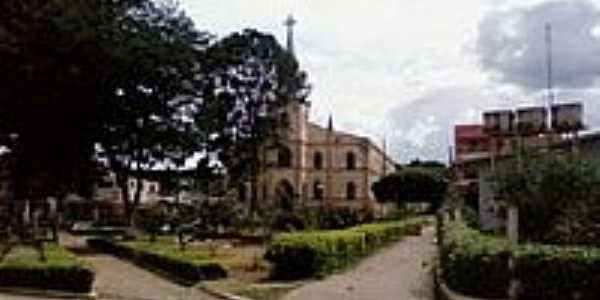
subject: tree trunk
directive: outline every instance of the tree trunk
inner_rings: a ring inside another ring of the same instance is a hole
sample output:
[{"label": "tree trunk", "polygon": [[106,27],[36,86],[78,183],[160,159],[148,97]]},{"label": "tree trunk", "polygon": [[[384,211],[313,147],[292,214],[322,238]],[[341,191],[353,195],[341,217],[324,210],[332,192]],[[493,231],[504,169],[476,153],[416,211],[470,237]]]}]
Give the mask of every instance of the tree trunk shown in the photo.
[{"label": "tree trunk", "polygon": [[138,165],[138,169],[136,175],[136,190],[134,196],[131,215],[131,223],[132,227],[135,226],[136,218],[137,214],[137,210],[139,206],[141,198],[141,193],[143,188],[143,184],[139,168],[139,163]]},{"label": "tree trunk", "polygon": [[121,194],[121,198],[123,202],[124,208],[124,212],[127,223],[130,227],[132,224],[132,210],[131,203],[129,197],[129,191],[128,178],[126,174],[123,173],[125,172],[119,172],[121,173],[117,173],[117,181],[119,188],[120,186]]}]

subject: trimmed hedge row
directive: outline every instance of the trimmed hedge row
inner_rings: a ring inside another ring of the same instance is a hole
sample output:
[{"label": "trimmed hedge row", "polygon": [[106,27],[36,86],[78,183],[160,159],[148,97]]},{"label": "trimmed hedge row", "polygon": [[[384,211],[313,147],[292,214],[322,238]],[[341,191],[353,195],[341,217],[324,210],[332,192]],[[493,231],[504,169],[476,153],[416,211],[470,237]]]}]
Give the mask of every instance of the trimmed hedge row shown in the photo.
[{"label": "trimmed hedge row", "polygon": [[265,258],[274,264],[272,276],[279,279],[296,279],[317,276],[323,276],[345,267],[380,248],[409,234],[415,234],[420,231],[422,220],[417,218],[408,220],[360,225],[343,230],[332,230],[285,233],[276,235],[268,245],[265,254]]},{"label": "trimmed hedge row", "polygon": [[510,272],[508,266],[508,259],[511,255],[508,240],[485,235],[461,223],[452,223],[445,226],[441,235],[440,260],[443,279],[450,288],[457,292],[466,295],[488,298],[506,298],[510,277]]},{"label": "trimmed hedge row", "polygon": [[[520,281],[519,299],[538,300],[592,300],[597,299],[600,294],[600,249],[587,247],[572,247],[545,245],[522,244],[517,246],[513,254],[515,261],[514,275]],[[453,223],[445,226],[440,249],[440,261],[444,279],[451,289],[469,296],[496,298],[501,297],[505,298],[510,279],[510,272],[508,268],[508,260],[511,254],[508,243],[505,239],[488,236],[474,229],[469,228],[463,224]]]},{"label": "trimmed hedge row", "polygon": [[76,258],[76,256],[61,247],[53,245],[45,246],[46,261],[42,261],[36,258],[18,259],[7,259],[0,263],[0,286],[5,287],[33,288],[38,289],[57,290],[80,293],[86,293],[91,292],[95,276],[92,268]]},{"label": "trimmed hedge row", "polygon": [[523,245],[515,252],[516,262],[516,268],[515,273],[521,284],[520,299],[568,300],[572,299],[583,300],[597,300],[600,296],[600,249],[589,247],[573,247],[542,245]]},{"label": "trimmed hedge row", "polygon": [[105,239],[89,239],[88,244],[92,247],[97,249],[129,260],[143,267],[153,270],[158,270],[167,274],[175,279],[189,284],[193,284],[203,280],[212,280],[227,277],[227,270],[218,262],[207,260],[192,260],[183,258],[178,256],[174,253],[153,251],[152,249],[140,249]]}]

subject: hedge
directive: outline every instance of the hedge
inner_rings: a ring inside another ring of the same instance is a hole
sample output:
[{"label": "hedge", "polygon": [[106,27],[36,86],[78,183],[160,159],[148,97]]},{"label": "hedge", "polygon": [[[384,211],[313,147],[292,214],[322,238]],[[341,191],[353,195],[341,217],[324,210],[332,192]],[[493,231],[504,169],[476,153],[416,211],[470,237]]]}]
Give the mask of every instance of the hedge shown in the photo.
[{"label": "hedge", "polygon": [[516,268],[515,273],[521,284],[520,299],[567,300],[571,299],[586,300],[597,300],[600,296],[600,249],[589,247],[573,247],[542,245],[525,245],[518,248],[515,254],[516,260]]},{"label": "hedge", "polygon": [[411,219],[409,220],[361,225],[343,230],[328,230],[277,234],[269,243],[264,257],[275,265],[272,271],[272,277],[279,279],[296,279],[310,277],[320,277],[345,267],[355,262],[361,258],[394,241],[398,240],[404,235],[417,233],[420,229],[421,219]]},{"label": "hedge", "polygon": [[[521,244],[515,248],[513,255],[515,262],[514,276],[520,281],[519,299],[536,300],[590,300],[597,299],[600,294],[600,249],[588,247],[542,245],[536,244]],[[452,223],[444,226],[440,250],[440,260],[443,278],[451,289],[463,294],[476,297],[493,298],[505,298],[511,275],[508,266],[508,260],[511,254],[507,240],[502,238],[489,236],[460,223]]]},{"label": "hedge", "polygon": [[217,279],[227,277],[227,269],[217,262],[209,259],[190,259],[182,256],[178,253],[170,251],[158,251],[154,249],[146,249],[105,239],[89,239],[88,244],[92,247],[97,249],[129,260],[140,266],[166,274],[178,281],[182,281],[188,284],[194,284],[200,281]]},{"label": "hedge", "polygon": [[[76,258],[76,256],[64,249],[56,245],[49,245],[44,248],[46,257],[46,261],[42,261],[37,257],[33,258],[29,257],[15,257],[7,256],[0,264],[0,286],[5,287],[34,288],[37,289],[57,290],[80,293],[87,293],[91,291],[95,275],[91,267]],[[21,247],[17,247],[12,251],[20,251]]]},{"label": "hedge", "polygon": [[443,278],[448,286],[455,291],[465,295],[489,298],[506,298],[510,277],[510,272],[508,266],[508,259],[510,255],[509,244],[507,240],[486,235],[466,226],[462,223],[451,223],[443,228],[442,240],[440,250],[440,261]]}]

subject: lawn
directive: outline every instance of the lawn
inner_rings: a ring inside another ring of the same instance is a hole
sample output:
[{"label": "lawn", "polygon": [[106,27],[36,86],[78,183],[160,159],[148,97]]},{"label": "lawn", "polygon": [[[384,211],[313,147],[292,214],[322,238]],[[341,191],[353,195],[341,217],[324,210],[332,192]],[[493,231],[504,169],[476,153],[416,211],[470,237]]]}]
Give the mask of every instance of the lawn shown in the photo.
[{"label": "lawn", "polygon": [[216,262],[225,267],[228,273],[228,277],[217,280],[203,282],[205,286],[212,289],[257,300],[277,300],[297,286],[299,283],[278,283],[269,281],[271,265],[264,258],[264,247],[260,244],[241,244],[238,240],[228,239],[218,240],[196,241],[187,244],[185,250],[181,250],[175,236],[162,236],[156,238],[155,242],[151,242],[149,237],[142,237],[135,241],[124,242],[123,245],[137,250],[141,250],[172,258],[194,262]]},{"label": "lawn", "polygon": [[44,246],[44,257],[42,258],[41,252],[30,246],[20,245],[13,247],[7,252],[0,263],[0,286],[5,287],[15,287],[39,289],[48,289],[69,291],[76,292],[90,292],[94,278],[93,269],[80,260],[73,254],[61,247],[55,244],[48,244]]}]

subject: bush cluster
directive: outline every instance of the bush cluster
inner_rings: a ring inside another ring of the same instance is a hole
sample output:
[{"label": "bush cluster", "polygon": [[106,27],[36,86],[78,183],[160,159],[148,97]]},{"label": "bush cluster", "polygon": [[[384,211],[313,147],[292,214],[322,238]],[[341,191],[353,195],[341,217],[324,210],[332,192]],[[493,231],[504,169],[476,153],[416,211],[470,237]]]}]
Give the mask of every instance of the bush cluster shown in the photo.
[{"label": "bush cluster", "polygon": [[488,298],[506,298],[510,277],[510,272],[508,266],[508,259],[510,255],[510,248],[507,240],[483,234],[462,223],[451,223],[444,227],[441,235],[440,260],[442,275],[449,287],[462,294]]},{"label": "bush cluster", "polygon": [[[523,244],[516,247],[513,254],[515,261],[514,277],[520,281],[519,299],[538,300],[588,300],[597,299],[600,292],[600,249],[589,247],[563,246],[532,244]],[[508,260],[511,254],[510,248],[507,240],[501,238],[489,236],[460,223],[454,223],[444,226],[440,250],[440,261],[444,279],[450,288],[464,294],[478,297],[505,298],[511,275],[508,265]]]},{"label": "bush cluster", "polygon": [[409,234],[414,234],[420,231],[421,219],[409,219],[409,220],[361,225],[343,230],[331,230],[284,233],[276,235],[268,245],[265,258],[274,264],[272,276],[278,279],[296,279],[317,276],[322,276],[343,268],[355,262],[359,259],[388,244],[399,239],[403,236]]},{"label": "bush cluster", "polygon": [[91,239],[87,241],[91,247],[129,260],[143,267],[165,273],[177,280],[192,284],[202,280],[212,280],[227,277],[227,272],[225,268],[217,262],[209,260],[193,260],[183,258],[174,253],[168,251],[160,252],[149,249],[142,249],[105,239]]},{"label": "bush cluster", "polygon": [[516,275],[521,284],[520,299],[545,300],[591,300],[598,299],[600,292],[600,248],[568,246],[536,245],[523,245],[515,252],[516,262]]},{"label": "bush cluster", "polygon": [[35,259],[26,259],[4,260],[0,265],[0,286],[7,287],[31,288],[53,290],[58,290],[81,293],[86,293],[91,291],[94,279],[94,273],[91,267],[78,260],[73,254],[58,246],[50,245],[45,248],[46,261]]}]

